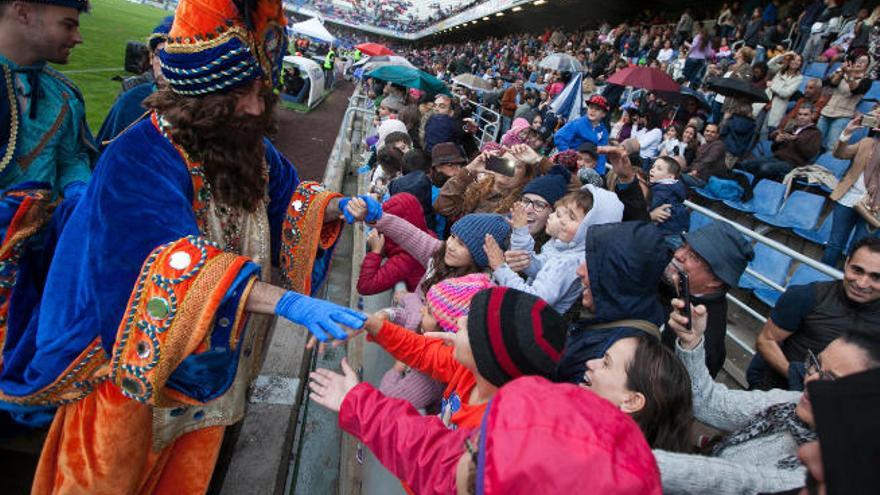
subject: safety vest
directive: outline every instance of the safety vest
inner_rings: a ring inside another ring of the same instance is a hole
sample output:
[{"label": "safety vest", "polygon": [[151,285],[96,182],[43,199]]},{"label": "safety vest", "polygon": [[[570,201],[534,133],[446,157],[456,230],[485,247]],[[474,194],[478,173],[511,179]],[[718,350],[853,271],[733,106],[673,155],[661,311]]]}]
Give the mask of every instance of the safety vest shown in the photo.
[{"label": "safety vest", "polygon": [[324,65],[324,69],[327,70],[332,70],[335,57],[336,57],[335,53],[331,48],[326,55],[325,58]]}]

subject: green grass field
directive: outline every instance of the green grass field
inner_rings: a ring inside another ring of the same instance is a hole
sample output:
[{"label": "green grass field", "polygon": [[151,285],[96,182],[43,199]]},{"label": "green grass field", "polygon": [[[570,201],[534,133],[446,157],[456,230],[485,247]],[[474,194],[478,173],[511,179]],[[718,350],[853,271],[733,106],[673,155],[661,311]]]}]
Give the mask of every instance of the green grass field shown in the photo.
[{"label": "green grass field", "polygon": [[76,83],[83,92],[86,102],[87,119],[92,130],[96,133],[120,89],[120,83],[110,79],[116,75],[127,76],[123,68],[126,42],[132,40],[145,41],[153,29],[161,20],[172,12],[123,0],[91,0],[91,12],[80,17],[81,29],[84,42],[74,49],[67,65],[56,67]]}]

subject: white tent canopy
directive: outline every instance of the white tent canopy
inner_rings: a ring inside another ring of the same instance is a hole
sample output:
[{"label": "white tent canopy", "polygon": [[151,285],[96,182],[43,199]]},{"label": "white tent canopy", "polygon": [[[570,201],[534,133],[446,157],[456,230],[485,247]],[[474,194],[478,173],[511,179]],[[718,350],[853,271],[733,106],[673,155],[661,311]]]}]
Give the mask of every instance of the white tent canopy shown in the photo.
[{"label": "white tent canopy", "polygon": [[311,108],[315,106],[322,100],[325,87],[323,70],[315,61],[299,56],[285,56],[283,60],[285,68],[295,66],[299,68],[302,77],[308,78],[310,86],[308,96],[304,102]]},{"label": "white tent canopy", "polygon": [[290,29],[294,33],[296,33],[320,40],[325,42],[332,43],[336,41],[336,39],[324,26],[317,18],[311,18],[309,20],[293,24]]}]

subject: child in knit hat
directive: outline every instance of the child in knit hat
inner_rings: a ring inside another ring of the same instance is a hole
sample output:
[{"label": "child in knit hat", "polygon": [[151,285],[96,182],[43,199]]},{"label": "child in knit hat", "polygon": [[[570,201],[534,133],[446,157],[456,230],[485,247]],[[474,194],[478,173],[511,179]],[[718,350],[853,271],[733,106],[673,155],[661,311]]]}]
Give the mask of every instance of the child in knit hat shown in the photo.
[{"label": "child in knit hat", "polygon": [[530,252],[531,259],[524,272],[528,276],[525,281],[507,265],[501,248],[494,243],[492,239],[486,238],[485,248],[495,280],[500,285],[524,291],[542,298],[561,314],[565,314],[580,297],[581,283],[576,274],[577,268],[581,262],[588,229],[592,225],[622,221],[623,205],[614,193],[588,185],[582,189],[565,195],[555,203],[555,211],[548,219],[545,232],[552,238],[542,246],[540,254],[535,254],[534,239],[528,232],[526,211],[522,203],[515,205],[512,211],[512,224],[514,231],[512,242],[513,249]]},{"label": "child in knit hat", "polygon": [[[420,321],[411,326],[402,308],[393,307],[383,310],[388,320],[397,325],[412,329],[413,325],[417,333],[434,332],[456,332],[458,319],[467,316],[472,297],[480,291],[494,286],[487,274],[479,273],[445,280],[433,286],[427,293],[427,303],[421,307]],[[392,367],[382,378],[379,388],[381,392],[390,397],[405,399],[418,409],[429,411],[437,411],[432,407],[440,401],[445,385],[437,382],[428,375],[413,369],[401,361],[396,361]]]},{"label": "child in knit hat", "polygon": [[563,348],[567,327],[567,322],[544,301],[532,295],[512,289],[496,287],[478,292],[471,301],[468,314],[458,319],[458,332],[431,332],[425,335],[418,335],[386,320],[381,312],[371,316],[365,325],[369,340],[376,342],[397,359],[447,385],[443,395],[440,417],[449,428],[479,426],[487,403],[502,385],[520,376],[537,375],[552,379]]},{"label": "child in knit hat", "polygon": [[[396,215],[386,213],[380,215],[375,225],[377,231],[395,242],[426,268],[426,272],[420,283],[418,292],[421,299],[433,285],[445,279],[485,271],[489,266],[487,257],[483,249],[484,237],[489,234],[500,246],[509,246],[510,225],[502,215],[491,213],[475,213],[466,215],[451,226],[451,235],[446,241],[442,241],[419,229]],[[352,216],[359,221],[366,217],[366,205],[352,202]]]}]

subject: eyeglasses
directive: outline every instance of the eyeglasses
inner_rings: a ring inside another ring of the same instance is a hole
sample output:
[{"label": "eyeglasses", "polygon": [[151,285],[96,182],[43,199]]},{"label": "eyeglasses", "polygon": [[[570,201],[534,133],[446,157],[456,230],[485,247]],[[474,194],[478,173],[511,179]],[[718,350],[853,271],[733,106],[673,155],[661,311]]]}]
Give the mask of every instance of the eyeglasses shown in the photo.
[{"label": "eyeglasses", "polygon": [[536,200],[534,201],[523,197],[520,201],[523,205],[524,208],[532,207],[534,211],[540,213],[547,209],[550,205],[545,202]]},{"label": "eyeglasses", "polygon": [[807,355],[804,361],[805,369],[805,376],[810,376],[814,374],[818,374],[821,381],[832,381],[836,379],[834,375],[827,371],[823,370],[821,364],[815,355],[811,350],[807,350]]}]

